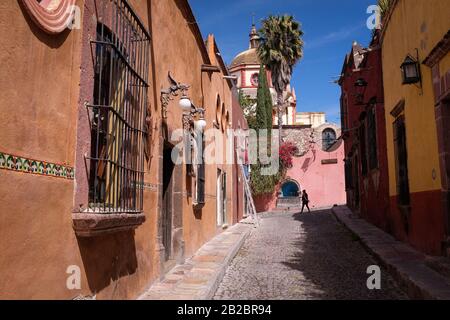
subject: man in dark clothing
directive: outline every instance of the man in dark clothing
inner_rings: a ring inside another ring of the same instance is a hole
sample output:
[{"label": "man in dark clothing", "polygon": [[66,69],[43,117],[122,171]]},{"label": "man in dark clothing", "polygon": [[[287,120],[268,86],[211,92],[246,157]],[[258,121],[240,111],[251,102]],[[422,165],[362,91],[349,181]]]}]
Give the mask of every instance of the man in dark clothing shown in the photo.
[{"label": "man in dark clothing", "polygon": [[311,212],[309,206],[309,198],[307,193],[306,190],[303,190],[302,197],[302,208],[301,213],[303,213],[305,207],[305,205],[308,210],[308,212]]}]

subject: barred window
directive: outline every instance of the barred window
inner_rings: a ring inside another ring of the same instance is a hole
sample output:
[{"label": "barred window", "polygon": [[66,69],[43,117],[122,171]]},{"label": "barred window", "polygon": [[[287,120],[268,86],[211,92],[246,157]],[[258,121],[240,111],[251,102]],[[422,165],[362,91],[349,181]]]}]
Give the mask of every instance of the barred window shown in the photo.
[{"label": "barred window", "polygon": [[368,110],[367,117],[367,133],[368,147],[369,165],[369,169],[372,170],[378,168],[377,142],[376,114],[375,105],[374,105]]},{"label": "barred window", "polygon": [[398,203],[405,206],[410,205],[409,177],[408,176],[408,161],[406,139],[406,132],[405,121],[404,116],[399,116],[395,121],[393,125],[394,139],[395,152],[396,160],[396,175],[397,181]]},{"label": "barred window", "polygon": [[361,161],[361,173],[363,176],[367,175],[368,171],[367,157],[367,153],[366,132],[366,128],[365,121],[363,121],[359,129],[359,133]]},{"label": "barred window", "polygon": [[337,138],[336,133],[333,129],[329,128],[326,129],[322,131],[322,147],[323,151],[328,151],[336,142]]},{"label": "barred window", "polygon": [[144,149],[146,133],[146,128],[145,124],[147,105],[149,53],[149,34],[126,0],[112,0],[103,2],[103,23],[99,23],[97,29],[97,39],[92,44],[94,59],[95,77],[93,103],[88,105],[91,116],[91,151],[90,162],[89,199],[91,209],[112,213],[138,213],[143,211]]},{"label": "barred window", "polygon": [[354,189],[353,188],[353,173],[352,162],[350,159],[346,159],[345,162],[345,182],[346,190]]}]

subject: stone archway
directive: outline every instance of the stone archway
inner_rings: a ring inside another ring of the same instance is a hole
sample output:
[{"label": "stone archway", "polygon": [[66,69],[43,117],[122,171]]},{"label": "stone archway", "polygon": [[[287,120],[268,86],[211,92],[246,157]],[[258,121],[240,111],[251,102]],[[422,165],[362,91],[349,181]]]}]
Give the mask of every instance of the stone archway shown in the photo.
[{"label": "stone archway", "polygon": [[300,195],[301,189],[300,184],[296,180],[288,178],[281,183],[280,194],[277,200],[277,208],[292,208],[301,206],[301,199]]},{"label": "stone archway", "polygon": [[290,179],[286,179],[281,185],[281,195],[283,198],[290,197],[298,197],[300,193],[301,190],[300,185],[296,180]]}]

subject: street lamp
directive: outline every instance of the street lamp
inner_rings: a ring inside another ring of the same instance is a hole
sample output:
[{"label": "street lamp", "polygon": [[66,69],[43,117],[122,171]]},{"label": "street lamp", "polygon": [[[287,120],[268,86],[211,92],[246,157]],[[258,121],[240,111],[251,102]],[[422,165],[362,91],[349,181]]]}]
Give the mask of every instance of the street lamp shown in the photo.
[{"label": "street lamp", "polygon": [[413,59],[409,54],[405,59],[401,66],[403,82],[403,84],[413,84],[417,83],[421,81],[420,67],[418,61],[418,60]]},{"label": "street lamp", "polygon": [[191,111],[192,104],[189,98],[185,95],[184,95],[180,98],[179,105],[180,107],[183,112],[187,112],[186,113]]},{"label": "street lamp", "polygon": [[200,118],[194,122],[194,126],[195,130],[199,132],[203,132],[205,129],[207,125],[207,123],[205,119],[204,118],[204,113],[203,111],[200,115]]}]

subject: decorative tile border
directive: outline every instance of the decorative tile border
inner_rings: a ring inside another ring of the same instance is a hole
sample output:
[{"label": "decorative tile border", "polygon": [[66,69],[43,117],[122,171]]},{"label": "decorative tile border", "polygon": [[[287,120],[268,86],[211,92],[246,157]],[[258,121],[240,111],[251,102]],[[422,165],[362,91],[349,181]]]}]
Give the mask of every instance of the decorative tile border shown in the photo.
[{"label": "decorative tile border", "polygon": [[40,175],[53,177],[62,178],[70,180],[74,180],[75,174],[74,168],[68,166],[31,159],[29,159],[0,152],[0,169],[15,171],[25,173]]}]

